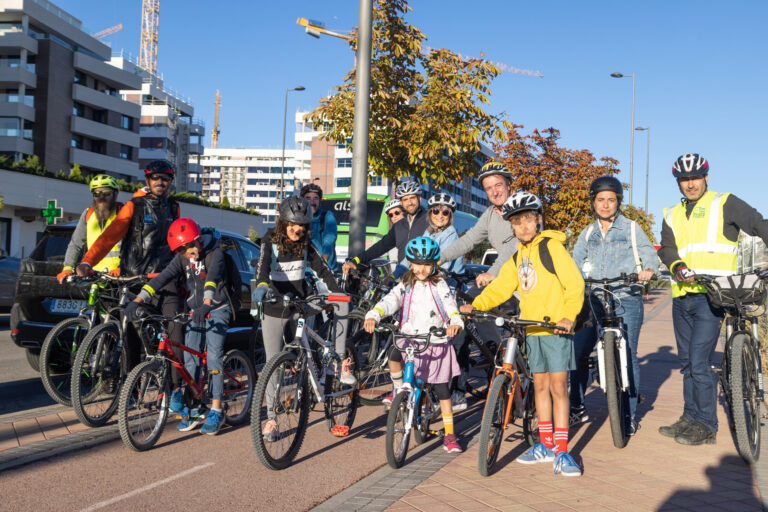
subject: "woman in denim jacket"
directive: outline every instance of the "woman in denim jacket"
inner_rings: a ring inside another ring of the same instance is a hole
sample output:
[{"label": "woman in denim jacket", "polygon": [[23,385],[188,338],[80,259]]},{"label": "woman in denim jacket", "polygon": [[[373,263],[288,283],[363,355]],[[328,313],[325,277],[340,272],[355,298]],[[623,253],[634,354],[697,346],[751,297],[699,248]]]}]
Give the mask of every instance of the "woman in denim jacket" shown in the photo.
[{"label": "woman in denim jacket", "polygon": [[[632,240],[633,221],[623,216],[619,209],[623,196],[623,188],[619,180],[611,176],[603,176],[594,180],[590,186],[590,197],[596,221],[581,232],[574,248],[573,258],[585,277],[598,279],[619,277],[623,273],[638,273],[638,284],[611,289],[620,300],[615,313],[623,319],[625,334],[630,350],[629,378],[630,382],[628,430],[629,435],[634,435],[638,427],[635,417],[640,379],[637,355],[638,339],[644,316],[642,293],[644,283],[650,280],[659,268],[659,259],[647,236],[639,226],[634,226],[637,254],[640,261],[636,261]],[[597,316],[595,326],[584,329],[575,334],[577,369],[571,372],[570,382],[571,425],[582,423],[589,419],[584,406],[584,395],[588,378],[587,360],[597,340],[597,327],[602,315],[602,304],[593,297],[591,305]]]}]

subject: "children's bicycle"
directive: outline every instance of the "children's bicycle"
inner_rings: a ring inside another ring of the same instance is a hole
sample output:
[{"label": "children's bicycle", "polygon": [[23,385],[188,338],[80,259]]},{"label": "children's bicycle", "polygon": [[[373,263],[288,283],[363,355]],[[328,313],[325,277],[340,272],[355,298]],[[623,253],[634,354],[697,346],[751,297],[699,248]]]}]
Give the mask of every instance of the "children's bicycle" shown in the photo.
[{"label": "children's bicycle", "polygon": [[[186,324],[191,320],[184,314],[169,318],[150,313],[140,320],[143,327],[151,325],[157,332],[158,347],[156,352],[133,369],[126,378],[119,395],[118,424],[121,437],[126,445],[136,451],[145,451],[154,446],[160,437],[168,417],[169,411],[171,383],[171,366],[175,367],[187,384],[191,397],[189,409],[197,408],[202,416],[210,397],[210,373],[207,367],[207,351],[199,352],[167,338],[170,322]],[[241,350],[228,350],[223,359],[223,371],[224,377],[222,403],[222,411],[227,424],[234,426],[244,423],[248,418],[256,372],[249,358]],[[200,359],[201,369],[199,380],[194,379],[173,352],[174,346]]]},{"label": "children's bicycle", "polygon": [[[343,295],[312,295],[303,300],[286,295],[282,297],[284,306],[299,312],[294,339],[285,346],[284,350],[267,361],[256,385],[254,404],[251,413],[251,437],[257,456],[264,466],[273,470],[281,470],[291,465],[302,444],[306,431],[311,406],[316,403],[324,404],[325,419],[329,430],[332,434],[342,437],[347,435],[354,421],[358,404],[358,385],[344,385],[339,378],[343,359],[334,351],[336,327],[336,321],[332,318],[324,338],[306,324],[306,318],[317,314],[318,308],[333,318],[334,302],[348,302],[350,297]],[[350,370],[355,372],[357,367],[356,352],[347,346],[346,358],[351,360]],[[310,344],[310,339],[315,341],[322,349],[317,352]],[[264,301],[276,303],[278,299],[271,298]]]},{"label": "children's bicycle", "polygon": [[[409,446],[411,431],[416,444],[421,444],[440,432],[430,429],[431,423],[439,418],[441,414],[440,403],[431,385],[416,377],[414,366],[415,355],[422,353],[428,349],[432,336],[445,337],[446,330],[432,326],[429,333],[417,335],[398,332],[398,325],[381,322],[376,329],[380,331],[387,331],[391,333],[394,345],[398,350],[406,355],[404,370],[403,385],[393,400],[387,418],[385,442],[387,460],[390,466],[396,469],[402,467],[405,461]],[[404,343],[398,344],[398,340],[409,340],[408,347]]]},{"label": "children's bicycle", "polygon": [[494,376],[489,389],[480,428],[478,455],[478,469],[481,475],[486,476],[490,475],[499,453],[502,440],[511,418],[521,419],[524,439],[530,447],[537,442],[536,434],[538,423],[533,388],[533,377],[528,367],[525,349],[525,326],[538,326],[554,330],[556,325],[549,322],[546,316],[544,322],[525,320],[514,317],[505,317],[477,311],[473,311],[468,317],[478,320],[493,320],[497,327],[507,328],[511,334],[498,348],[494,358]]}]

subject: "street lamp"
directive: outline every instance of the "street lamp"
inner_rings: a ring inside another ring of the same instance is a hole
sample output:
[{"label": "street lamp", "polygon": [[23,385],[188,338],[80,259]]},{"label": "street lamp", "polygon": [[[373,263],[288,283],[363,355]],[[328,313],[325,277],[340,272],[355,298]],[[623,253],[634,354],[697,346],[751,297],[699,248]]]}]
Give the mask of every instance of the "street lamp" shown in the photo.
[{"label": "street lamp", "polygon": [[648,210],[648,200],[649,178],[649,159],[650,137],[650,126],[646,127],[636,127],[635,130],[638,131],[647,131],[647,144],[646,167],[645,197],[644,208],[647,214]]},{"label": "street lamp", "polygon": [[285,93],[284,110],[283,134],[282,145],[281,170],[280,195],[280,200],[284,199],[284,180],[285,158],[286,133],[287,113],[287,97],[289,92],[296,91],[304,91],[306,87],[298,86],[292,89],[286,89]]},{"label": "street lamp", "polygon": [[613,72],[610,76],[614,78],[632,77],[632,104],[631,127],[630,161],[630,171],[629,194],[629,203],[632,204],[633,198],[633,156],[634,134],[634,128],[635,92],[635,74],[627,75],[617,72]]}]

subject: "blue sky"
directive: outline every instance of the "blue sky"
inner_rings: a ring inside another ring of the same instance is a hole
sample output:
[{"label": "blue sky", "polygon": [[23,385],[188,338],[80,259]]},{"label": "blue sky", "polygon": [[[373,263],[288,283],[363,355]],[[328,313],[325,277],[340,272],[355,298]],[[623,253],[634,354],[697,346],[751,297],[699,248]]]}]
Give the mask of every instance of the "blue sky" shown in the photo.
[{"label": "blue sky", "polygon": [[[483,51],[490,60],[543,73],[543,79],[505,72],[493,82],[490,112],[505,112],[511,122],[525,125],[524,132],[551,127],[560,129],[564,147],[591,150],[597,157],[610,156],[620,160],[621,179],[628,182],[632,80],[609,78],[613,71],[636,75],[635,126],[651,126],[649,209],[659,222],[662,208],[676,203],[681,198],[671,175],[671,166],[679,154],[696,151],[710,160],[710,188],[733,192],[768,215],[768,199],[764,193],[768,107],[766,88],[768,81],[768,3],[756,1],[592,2],[472,2],[453,0],[413,0],[407,20],[425,32],[428,46],[446,48],[475,57]],[[167,84],[193,99],[197,116],[206,121],[209,144],[217,88],[222,95],[220,147],[281,147],[284,90],[301,84],[308,90],[289,94],[289,117],[296,108],[311,109],[338,84],[353,64],[353,56],[342,40],[325,36],[318,40],[306,35],[294,21],[300,16],[323,21],[329,29],[346,30],[357,24],[357,1],[341,0],[276,2],[229,0],[217,3],[194,0],[162,0],[160,9],[158,67]],[[139,54],[141,0],[57,0],[57,4],[77,17],[93,32],[121,22],[125,30],[108,37],[113,49]],[[646,132],[635,132],[634,203],[642,206],[645,194]]]}]

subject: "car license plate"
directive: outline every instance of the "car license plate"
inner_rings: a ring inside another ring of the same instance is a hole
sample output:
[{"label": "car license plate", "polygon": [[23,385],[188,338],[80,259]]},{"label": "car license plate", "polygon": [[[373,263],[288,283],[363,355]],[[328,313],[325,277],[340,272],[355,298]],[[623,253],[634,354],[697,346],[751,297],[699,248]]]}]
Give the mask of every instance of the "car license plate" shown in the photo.
[{"label": "car license plate", "polygon": [[53,299],[50,309],[51,313],[62,314],[78,314],[81,309],[87,306],[87,301],[83,300],[61,299]]}]

